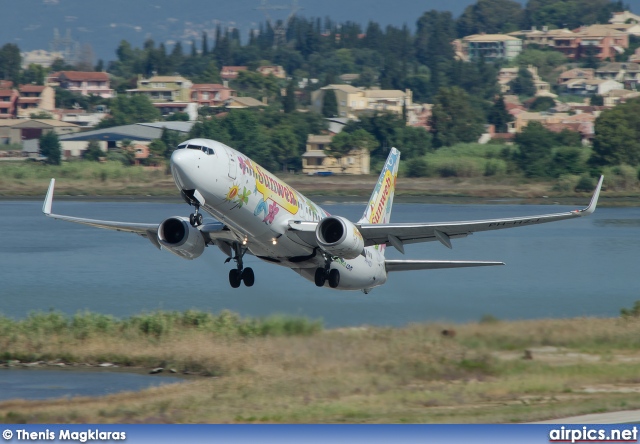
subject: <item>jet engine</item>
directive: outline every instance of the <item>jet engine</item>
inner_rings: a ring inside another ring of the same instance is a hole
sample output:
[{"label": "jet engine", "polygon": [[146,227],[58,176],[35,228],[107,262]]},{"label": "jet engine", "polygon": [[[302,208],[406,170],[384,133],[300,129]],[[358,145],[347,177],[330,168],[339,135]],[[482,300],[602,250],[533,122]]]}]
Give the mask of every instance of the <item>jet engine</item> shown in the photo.
[{"label": "jet engine", "polygon": [[164,248],[177,255],[185,259],[193,260],[198,257],[203,253],[205,246],[203,237],[199,230],[190,224],[188,218],[182,217],[173,217],[167,219],[160,224],[158,231],[158,241]]},{"label": "jet engine", "polygon": [[337,256],[346,259],[353,259],[359,256],[362,252],[364,248],[364,241],[361,234],[355,225],[346,218],[336,216],[332,216],[326,218],[319,222],[316,231],[316,236],[319,246],[326,252],[333,256]]}]

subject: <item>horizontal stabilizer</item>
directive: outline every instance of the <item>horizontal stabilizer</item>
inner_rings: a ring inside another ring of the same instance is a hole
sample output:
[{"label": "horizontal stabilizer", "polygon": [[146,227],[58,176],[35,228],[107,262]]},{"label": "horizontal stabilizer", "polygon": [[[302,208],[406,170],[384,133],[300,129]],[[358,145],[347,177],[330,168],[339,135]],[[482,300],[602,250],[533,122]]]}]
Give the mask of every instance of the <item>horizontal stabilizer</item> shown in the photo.
[{"label": "horizontal stabilizer", "polygon": [[386,272],[402,271],[425,270],[451,268],[476,267],[483,266],[506,265],[502,262],[486,261],[452,261],[430,260],[385,260]]}]

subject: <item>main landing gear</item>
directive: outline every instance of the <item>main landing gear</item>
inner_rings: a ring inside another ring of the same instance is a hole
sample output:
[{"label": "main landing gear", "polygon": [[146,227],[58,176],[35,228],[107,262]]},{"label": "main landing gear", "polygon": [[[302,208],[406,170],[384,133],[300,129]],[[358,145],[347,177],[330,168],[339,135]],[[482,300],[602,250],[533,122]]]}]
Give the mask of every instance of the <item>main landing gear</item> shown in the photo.
[{"label": "main landing gear", "polygon": [[339,270],[335,269],[330,269],[330,267],[332,260],[330,256],[325,256],[325,268],[317,268],[315,274],[315,282],[316,286],[320,287],[324,286],[327,280],[328,280],[330,288],[337,288],[339,284],[340,280],[340,274]]},{"label": "main landing gear", "polygon": [[[246,287],[254,286],[255,278],[252,268],[244,268],[242,259],[247,250],[242,248],[237,242],[233,246],[235,254],[233,258],[236,262],[238,268],[230,270],[229,275],[229,282],[232,288],[238,288],[243,281]],[[224,263],[228,262],[233,259],[229,257]]]},{"label": "main landing gear", "polygon": [[195,205],[195,212],[191,214],[190,215],[190,223],[194,228],[203,224],[203,217],[201,213],[199,213],[199,205]]}]

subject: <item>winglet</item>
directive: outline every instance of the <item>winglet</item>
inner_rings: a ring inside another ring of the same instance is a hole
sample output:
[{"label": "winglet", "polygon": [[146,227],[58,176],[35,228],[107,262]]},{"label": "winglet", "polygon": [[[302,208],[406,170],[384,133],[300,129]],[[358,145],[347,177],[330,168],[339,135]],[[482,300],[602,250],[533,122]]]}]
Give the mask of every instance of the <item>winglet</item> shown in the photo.
[{"label": "winglet", "polygon": [[55,178],[52,178],[49,187],[44,201],[42,210],[45,215],[47,215],[51,214],[53,196],[55,183]]},{"label": "winglet", "polygon": [[601,175],[598,183],[588,207],[580,211],[580,213],[586,215],[591,214],[595,211],[603,182],[604,177],[605,176]]}]

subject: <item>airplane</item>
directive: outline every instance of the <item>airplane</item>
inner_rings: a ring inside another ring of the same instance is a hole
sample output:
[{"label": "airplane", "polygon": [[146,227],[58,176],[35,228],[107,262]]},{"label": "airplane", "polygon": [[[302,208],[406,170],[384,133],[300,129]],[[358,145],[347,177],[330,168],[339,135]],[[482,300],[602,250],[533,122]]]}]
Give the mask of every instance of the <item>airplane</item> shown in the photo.
[{"label": "airplane", "polygon": [[[252,268],[243,266],[246,253],[270,263],[290,268],[317,286],[340,290],[361,290],[366,294],[386,282],[390,273],[401,271],[504,265],[504,262],[486,261],[415,260],[391,260],[385,258],[385,248],[390,245],[404,254],[405,245],[422,242],[436,241],[452,249],[452,240],[465,237],[476,232],[519,227],[587,216],[595,211],[603,180],[601,176],[588,206],[584,209],[545,215],[471,221],[424,223],[390,223],[390,219],[401,153],[395,148],[391,149],[362,217],[355,224],[344,217],[332,215],[241,153],[218,141],[196,138],[180,143],[172,154],[170,164],[173,179],[184,200],[196,210],[188,217],[172,216],[159,223],[133,223],[87,219],[51,213],[55,179],[51,180],[43,205],[43,213],[49,217],[99,228],[134,233],[147,238],[156,248],[166,250],[184,259],[192,260],[202,255],[206,247],[216,245],[227,257],[225,263],[234,261],[236,266],[229,271],[229,282],[232,288],[255,285],[255,275]],[[203,221],[203,211],[214,217],[216,221]]]}]

